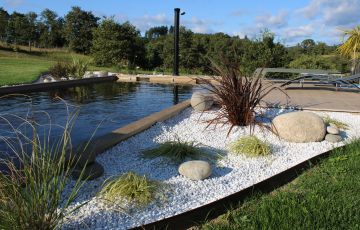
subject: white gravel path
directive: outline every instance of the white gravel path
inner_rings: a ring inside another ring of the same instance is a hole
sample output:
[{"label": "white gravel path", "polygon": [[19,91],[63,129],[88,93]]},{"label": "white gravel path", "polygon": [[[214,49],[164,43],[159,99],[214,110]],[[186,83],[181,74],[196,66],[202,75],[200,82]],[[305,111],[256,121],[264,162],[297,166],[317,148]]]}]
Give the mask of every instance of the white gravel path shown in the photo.
[{"label": "white gravel path", "polygon": [[[289,168],[312,157],[341,145],[355,137],[360,137],[360,115],[344,113],[315,112],[321,116],[326,115],[344,122],[350,125],[350,129],[340,134],[345,138],[344,142],[334,144],[325,141],[316,143],[289,143],[281,140],[269,131],[261,130],[256,126],[254,134],[261,139],[270,143],[273,149],[273,155],[266,157],[252,158],[230,154],[226,150],[229,143],[244,135],[249,135],[249,127],[235,127],[231,134],[227,137],[229,126],[218,125],[215,130],[212,126],[205,130],[207,124],[203,121],[213,117],[215,112],[198,113],[189,108],[178,115],[164,122],[158,123],[149,129],[119,144],[97,157],[97,161],[104,166],[105,172],[103,176],[95,180],[87,182],[75,204],[90,201],[69,218],[63,228],[88,229],[127,229],[185,212],[214,201],[239,191]],[[153,147],[162,142],[177,138],[186,141],[194,141],[203,145],[205,149],[220,150],[225,150],[227,154],[213,168],[213,173],[211,177],[203,181],[192,181],[179,175],[177,171],[178,165],[172,164],[160,158],[150,160],[141,158],[139,154],[143,149]],[[146,207],[140,209],[127,204],[124,211],[118,207],[105,203],[94,196],[106,178],[124,173],[129,171],[133,171],[139,174],[146,174],[149,178],[162,181],[169,185],[166,200],[158,200]],[[270,109],[266,112],[268,116],[273,117],[278,114],[289,112],[289,110]]]}]

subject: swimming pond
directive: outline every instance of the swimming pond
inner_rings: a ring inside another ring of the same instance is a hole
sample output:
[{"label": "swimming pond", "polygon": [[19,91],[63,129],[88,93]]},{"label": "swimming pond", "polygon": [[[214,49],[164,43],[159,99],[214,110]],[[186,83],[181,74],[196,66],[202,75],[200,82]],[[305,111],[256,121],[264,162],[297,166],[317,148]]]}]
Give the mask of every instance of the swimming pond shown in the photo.
[{"label": "swimming pond", "polygon": [[[24,124],[23,118],[32,121],[37,124],[39,136],[50,136],[55,139],[64,131],[61,127],[65,125],[70,113],[79,112],[71,132],[71,141],[74,146],[88,140],[92,137],[98,137],[151,114],[162,110],[173,105],[190,98],[195,87],[188,85],[177,86],[177,91],[174,85],[166,84],[138,83],[128,83],[124,82],[114,83],[104,83],[44,92],[31,93],[26,95],[16,95],[0,98],[0,133],[1,137],[8,137],[13,135],[13,130],[9,123],[22,132],[31,134],[32,130]],[[2,154],[7,154],[8,149],[3,139],[0,144],[0,149]]]}]

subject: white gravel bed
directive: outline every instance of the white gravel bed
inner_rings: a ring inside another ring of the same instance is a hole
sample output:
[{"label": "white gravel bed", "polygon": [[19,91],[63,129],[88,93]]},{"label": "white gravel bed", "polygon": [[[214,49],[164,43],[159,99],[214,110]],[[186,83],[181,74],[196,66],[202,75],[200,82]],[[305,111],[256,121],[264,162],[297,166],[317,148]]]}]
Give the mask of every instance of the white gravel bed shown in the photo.
[{"label": "white gravel bed", "polygon": [[[351,139],[360,136],[360,115],[345,113],[315,112],[321,116],[326,115],[347,123],[350,129],[340,134],[346,139],[340,143],[319,142],[315,143],[291,143],[283,141],[270,132],[256,127],[254,133],[257,137],[270,143],[274,154],[266,157],[250,158],[240,155],[233,155],[227,151],[228,144],[244,135],[250,135],[249,127],[235,127],[227,138],[228,126],[218,125],[214,130],[214,126],[204,129],[208,125],[204,121],[214,117],[214,111],[207,112],[202,114],[188,108],[178,115],[166,121],[158,123],[149,129],[119,144],[97,157],[97,161],[104,166],[105,172],[103,176],[95,180],[86,183],[74,205],[89,202],[71,215],[64,226],[65,229],[126,229],[152,222],[191,210],[222,198],[239,191],[281,172],[314,156],[344,144]],[[141,158],[140,154],[142,150],[156,146],[155,144],[178,138],[185,141],[195,141],[210,150],[224,151],[225,155],[217,164],[213,164],[213,172],[210,178],[203,181],[192,181],[178,174],[178,165],[169,163],[166,159],[159,158],[150,160]],[[145,174],[152,179],[162,181],[167,184],[168,190],[166,200],[160,199],[143,208],[137,208],[127,204],[120,208],[105,202],[95,197],[96,192],[98,192],[104,180],[111,176],[122,174],[129,171],[133,171],[141,175]],[[269,109],[266,114],[272,117],[279,114],[288,112],[291,110]]]}]

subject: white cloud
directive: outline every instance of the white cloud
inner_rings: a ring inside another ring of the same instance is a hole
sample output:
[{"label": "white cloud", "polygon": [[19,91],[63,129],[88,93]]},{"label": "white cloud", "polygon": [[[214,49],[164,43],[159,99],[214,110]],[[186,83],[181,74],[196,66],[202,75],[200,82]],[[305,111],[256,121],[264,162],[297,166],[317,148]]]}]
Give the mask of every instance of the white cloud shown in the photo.
[{"label": "white cloud", "polygon": [[287,40],[288,41],[292,41],[298,38],[303,38],[301,39],[312,37],[312,34],[313,36],[315,30],[315,26],[311,24],[307,25],[306,25],[295,27],[290,27],[286,28],[282,31],[281,32],[281,36],[282,38]]},{"label": "white cloud", "polygon": [[261,15],[257,16],[256,19],[256,26],[259,28],[281,28],[287,26],[288,19],[289,13],[286,11],[281,11],[276,15],[272,15],[268,13]]},{"label": "white cloud", "polygon": [[210,20],[202,19],[200,19],[196,17],[192,17],[189,21],[189,19],[184,19],[182,24],[196,33],[212,33],[214,32],[214,28],[212,28],[223,24],[222,22]]},{"label": "white cloud", "polygon": [[[295,12],[297,16],[306,20],[310,23],[314,25],[316,24],[316,30],[313,31],[313,36],[332,44],[337,44],[341,41],[342,33],[341,28],[351,28],[360,23],[360,19],[359,15],[360,9],[360,0],[311,0],[308,5],[300,9]],[[289,34],[294,34],[290,32]]]},{"label": "white cloud", "polygon": [[[165,14],[159,14],[155,15],[146,15],[132,19],[129,21],[134,24],[140,31],[144,32],[150,28],[156,26],[169,26],[173,25],[173,17],[169,17]],[[215,27],[223,24],[222,22],[204,19],[200,19],[196,17],[192,17],[191,19],[187,19],[181,16],[180,20],[180,24],[191,30],[196,33],[212,33],[215,31],[213,27]],[[116,18],[120,21],[129,20],[125,15],[117,15]]]},{"label": "white cloud", "polygon": [[313,20],[315,19],[320,21],[326,25],[333,26],[353,26],[360,22],[359,11],[360,13],[360,0],[313,0],[306,6],[298,10],[297,13],[308,19]]},{"label": "white cloud", "polygon": [[244,38],[246,36],[250,39],[254,39],[259,35],[260,31],[260,29],[256,27],[245,27],[247,28],[242,28],[242,29],[238,31],[234,31],[232,34],[232,35],[237,36],[241,37],[239,38]]},{"label": "white cloud", "polygon": [[139,30],[144,32],[145,31],[152,27],[156,26],[169,25],[171,24],[171,21],[169,17],[168,18],[166,14],[158,14],[154,15],[145,15],[141,17],[135,18],[135,19],[131,21]]}]

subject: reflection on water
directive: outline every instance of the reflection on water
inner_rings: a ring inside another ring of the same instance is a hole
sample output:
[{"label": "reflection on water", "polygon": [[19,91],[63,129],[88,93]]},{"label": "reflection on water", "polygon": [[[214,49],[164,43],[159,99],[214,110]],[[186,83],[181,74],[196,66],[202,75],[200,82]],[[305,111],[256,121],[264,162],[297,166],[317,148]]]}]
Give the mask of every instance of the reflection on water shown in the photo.
[{"label": "reflection on water", "polygon": [[[99,136],[158,111],[177,103],[190,98],[193,90],[193,86],[179,86],[143,83],[100,83],[100,84],[57,90],[49,92],[31,93],[28,97],[24,96],[13,96],[0,99],[0,137],[9,136],[13,133],[9,122],[16,128],[31,135],[31,129],[23,124],[23,119],[30,119],[35,121],[42,126],[38,126],[40,135],[46,136],[49,131],[51,138],[55,138],[62,133],[62,128],[56,125],[64,126],[70,114],[78,111],[79,113],[72,131],[72,143],[75,145],[81,142],[89,139],[96,129],[95,137]],[[0,144],[0,151],[3,153],[8,152],[8,148],[5,148],[4,140]],[[64,100],[55,99],[58,97]]]}]

